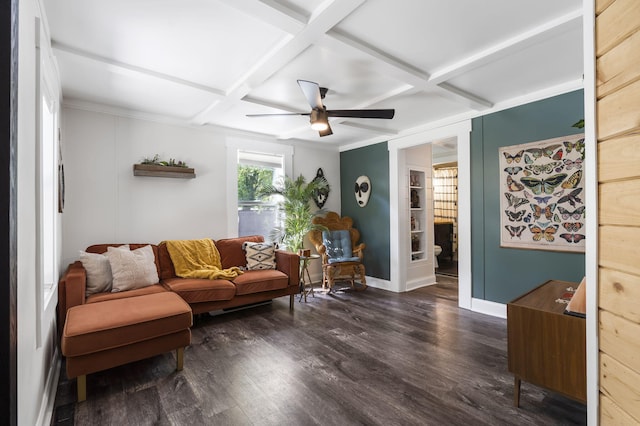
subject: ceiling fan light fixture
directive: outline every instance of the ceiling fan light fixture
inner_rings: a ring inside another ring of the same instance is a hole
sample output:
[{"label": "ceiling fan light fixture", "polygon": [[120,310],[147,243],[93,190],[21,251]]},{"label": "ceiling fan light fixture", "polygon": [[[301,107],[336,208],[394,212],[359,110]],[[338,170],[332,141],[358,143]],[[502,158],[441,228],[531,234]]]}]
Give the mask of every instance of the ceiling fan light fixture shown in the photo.
[{"label": "ceiling fan light fixture", "polygon": [[322,111],[315,109],[313,109],[310,114],[310,121],[312,129],[318,131],[323,131],[327,130],[329,126],[326,111]]}]

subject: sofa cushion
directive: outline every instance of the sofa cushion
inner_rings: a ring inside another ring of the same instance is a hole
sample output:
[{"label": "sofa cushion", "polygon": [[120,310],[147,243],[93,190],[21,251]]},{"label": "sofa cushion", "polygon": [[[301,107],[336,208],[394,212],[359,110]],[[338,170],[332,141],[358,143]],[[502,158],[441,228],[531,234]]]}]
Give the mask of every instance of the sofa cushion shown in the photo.
[{"label": "sofa cushion", "polygon": [[159,282],[154,252],[151,246],[148,245],[134,250],[129,250],[119,247],[108,247],[106,254],[110,264],[113,276],[112,292],[116,292],[135,289],[155,284]]},{"label": "sofa cushion", "polygon": [[246,255],[247,270],[253,270],[276,269],[275,251],[277,247],[277,243],[269,243],[263,242],[259,243],[249,242],[244,242],[242,247]]},{"label": "sofa cushion", "polygon": [[176,278],[163,279],[162,283],[166,288],[177,294],[189,303],[195,303],[213,301],[223,301],[230,300],[236,295],[236,286],[227,280],[219,279],[214,280],[194,278]]},{"label": "sofa cushion", "polygon": [[99,293],[94,294],[87,297],[85,303],[93,303],[130,297],[142,296],[144,295],[165,292],[169,292],[166,288],[160,284],[155,284],[153,285],[136,289],[118,292],[111,292],[111,291]]},{"label": "sofa cushion", "polygon": [[215,241],[215,245],[219,252],[223,270],[235,266],[242,267],[246,267],[246,258],[242,246],[244,242],[264,242],[264,237],[257,235],[249,236],[225,239]]},{"label": "sofa cushion", "polygon": [[175,294],[168,292],[161,293],[75,306],[69,309],[62,337],[62,351],[65,356],[79,356],[109,349],[128,345],[181,331],[189,328],[192,324],[192,311],[188,304]]},{"label": "sofa cushion", "polygon": [[112,247],[129,246],[131,251],[145,246],[150,245],[153,251],[154,255],[154,259],[159,275],[158,254],[158,247],[153,244],[143,244],[139,243],[129,244],[113,244],[97,244],[87,247],[85,251],[91,253],[98,253],[102,254],[107,252],[108,247]]},{"label": "sofa cushion", "polygon": [[[89,295],[102,292],[111,291],[112,285],[112,272],[108,258],[103,254],[95,253],[91,253],[83,251],[79,251],[79,259],[86,272],[86,285],[85,294]],[[125,248],[129,249],[128,244]]]},{"label": "sofa cushion", "polygon": [[175,269],[169,253],[167,247],[166,242],[161,242],[158,246],[158,252],[157,261],[159,268],[159,279],[162,280],[176,277]]},{"label": "sofa cushion", "polygon": [[286,288],[288,285],[289,279],[287,275],[280,271],[276,270],[256,270],[252,271],[247,271],[243,274],[233,279],[233,283],[236,287],[236,295],[242,295],[256,293],[273,290]]}]

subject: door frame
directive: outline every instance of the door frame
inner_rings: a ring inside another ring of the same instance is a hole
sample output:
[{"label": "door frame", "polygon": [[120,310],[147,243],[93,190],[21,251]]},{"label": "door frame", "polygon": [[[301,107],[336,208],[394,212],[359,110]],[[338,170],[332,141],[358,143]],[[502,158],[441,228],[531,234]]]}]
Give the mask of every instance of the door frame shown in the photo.
[{"label": "door frame", "polygon": [[[472,309],[471,245],[471,196],[470,144],[471,120],[465,120],[457,123],[427,130],[394,139],[388,141],[390,178],[390,188],[400,188],[400,172],[406,169],[404,150],[410,148],[444,139],[456,138],[458,149],[458,262],[458,306],[467,309]],[[406,291],[406,270],[409,260],[403,257],[401,247],[406,239],[402,238],[400,216],[403,192],[398,190],[390,195],[390,266],[391,290],[399,292]]]}]

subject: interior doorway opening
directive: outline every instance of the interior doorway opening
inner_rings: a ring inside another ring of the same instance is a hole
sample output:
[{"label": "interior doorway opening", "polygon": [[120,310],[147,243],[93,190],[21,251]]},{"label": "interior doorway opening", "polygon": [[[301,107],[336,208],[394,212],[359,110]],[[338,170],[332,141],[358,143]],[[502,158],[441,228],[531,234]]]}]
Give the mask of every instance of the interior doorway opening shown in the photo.
[{"label": "interior doorway opening", "polygon": [[457,151],[457,141],[447,141],[447,143],[435,142],[432,150],[433,154],[432,161],[433,175],[434,249],[436,275],[458,277],[458,174]]},{"label": "interior doorway opening", "polygon": [[[436,163],[456,162],[458,167],[457,186],[457,214],[456,227],[457,245],[456,249],[458,284],[458,306],[467,309],[472,309],[471,252],[470,169],[470,141],[471,121],[465,121],[389,141],[390,186],[400,188],[390,200],[391,213],[390,218],[391,235],[396,237],[391,239],[391,290],[402,292],[413,290],[408,284],[408,272],[411,265],[409,236],[405,235],[408,228],[406,224],[409,195],[403,188],[408,187],[405,183],[407,166],[413,159],[408,158],[408,153],[419,147],[426,146],[432,151],[431,156],[430,168]],[[453,144],[455,151],[450,148],[443,154],[441,147]],[[434,240],[430,239],[432,257],[435,253]],[[431,273],[435,284],[435,267]],[[446,160],[442,159],[445,155],[450,157]],[[432,176],[432,169],[427,173]]]}]

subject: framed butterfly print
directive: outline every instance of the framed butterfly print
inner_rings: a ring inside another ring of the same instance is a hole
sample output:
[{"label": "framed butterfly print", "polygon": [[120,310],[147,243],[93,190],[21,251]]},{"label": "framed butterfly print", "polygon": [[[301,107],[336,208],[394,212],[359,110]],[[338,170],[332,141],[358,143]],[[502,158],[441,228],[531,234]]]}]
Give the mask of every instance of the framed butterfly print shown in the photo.
[{"label": "framed butterfly print", "polygon": [[585,236],[584,232],[585,212],[583,163],[585,150],[583,133],[564,137],[499,148],[500,208],[500,217],[501,247],[558,251],[585,252]]}]

